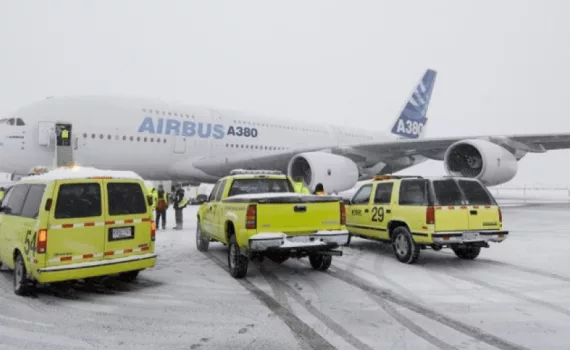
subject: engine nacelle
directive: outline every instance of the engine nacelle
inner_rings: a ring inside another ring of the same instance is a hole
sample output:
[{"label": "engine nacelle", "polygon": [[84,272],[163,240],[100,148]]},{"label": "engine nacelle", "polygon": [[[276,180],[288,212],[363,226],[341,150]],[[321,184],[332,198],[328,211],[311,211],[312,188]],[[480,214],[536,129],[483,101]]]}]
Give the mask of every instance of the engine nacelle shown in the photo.
[{"label": "engine nacelle", "polygon": [[298,177],[302,177],[305,185],[312,191],[318,183],[322,183],[325,191],[328,193],[345,191],[352,188],[358,181],[359,174],[357,165],[351,160],[345,157],[329,153],[321,152],[308,152],[298,154],[291,159],[288,165],[288,175],[295,181]]},{"label": "engine nacelle", "polygon": [[444,159],[444,164],[446,172],[452,176],[461,176],[475,178],[481,181],[485,186],[492,186],[501,184],[509,181],[516,175],[518,167],[517,161],[514,155],[504,148],[493,143],[484,140],[474,139],[459,141],[453,144],[447,149]]}]

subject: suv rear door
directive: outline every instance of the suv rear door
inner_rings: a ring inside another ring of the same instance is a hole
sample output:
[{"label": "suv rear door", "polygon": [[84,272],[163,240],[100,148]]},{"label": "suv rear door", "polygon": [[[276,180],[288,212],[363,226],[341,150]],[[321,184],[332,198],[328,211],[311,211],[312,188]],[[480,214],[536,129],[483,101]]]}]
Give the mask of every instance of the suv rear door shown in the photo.
[{"label": "suv rear door", "polygon": [[462,192],[454,179],[432,180],[432,185],[435,198],[435,231],[444,232],[457,231],[461,232],[469,229],[469,212]]},{"label": "suv rear door", "polygon": [[102,184],[100,180],[88,179],[58,180],[54,189],[52,207],[50,212],[47,242],[46,265],[53,266],[67,265],[74,263],[89,262],[102,260],[105,246],[105,237],[104,216],[102,208]]},{"label": "suv rear door", "polygon": [[104,180],[105,192],[104,201],[106,202],[104,236],[104,245],[105,255],[104,260],[113,259],[135,255],[144,254],[150,249],[151,243],[151,214],[143,188],[140,181],[127,179],[110,179]]},{"label": "suv rear door", "polygon": [[499,215],[499,207],[492,196],[479,181],[473,180],[459,179],[458,184],[462,191],[467,202],[468,206],[469,230],[495,230],[501,228],[501,221]]}]

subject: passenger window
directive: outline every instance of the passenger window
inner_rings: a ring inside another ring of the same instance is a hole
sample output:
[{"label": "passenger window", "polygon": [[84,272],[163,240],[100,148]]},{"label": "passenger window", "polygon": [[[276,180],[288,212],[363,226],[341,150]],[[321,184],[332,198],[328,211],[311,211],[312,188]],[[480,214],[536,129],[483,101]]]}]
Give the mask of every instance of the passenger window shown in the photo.
[{"label": "passenger window", "polygon": [[214,187],[210,193],[208,198],[208,202],[209,202],[213,201],[220,185],[220,182],[218,182]]},{"label": "passenger window", "polygon": [[101,189],[99,184],[95,183],[83,183],[79,184],[64,184],[60,185],[55,209],[54,218],[59,219],[79,218],[96,217],[101,216],[102,212],[101,197]]},{"label": "passenger window", "polygon": [[215,201],[220,201],[222,197],[223,192],[224,192],[226,180],[225,180],[221,182],[217,192],[215,196]]},{"label": "passenger window", "polygon": [[393,183],[389,182],[391,183],[381,183],[377,184],[375,195],[374,203],[377,204],[389,204],[391,201],[392,191],[393,187]]},{"label": "passenger window", "polygon": [[9,215],[19,216],[21,213],[27,193],[29,189],[30,185],[16,185],[11,189],[9,198],[6,199],[4,207],[4,212]]},{"label": "passenger window", "polygon": [[355,194],[355,195],[352,200],[353,205],[354,204],[367,204],[369,201],[371,193],[372,187],[371,185],[367,185],[363,187]]},{"label": "passenger window", "polygon": [[147,212],[147,206],[144,193],[141,187],[138,183],[121,183],[113,182],[107,184],[109,211],[109,215],[113,216],[116,215],[120,215],[143,214]]},{"label": "passenger window", "polygon": [[454,180],[437,180],[433,182],[433,186],[437,204],[445,206],[449,206],[460,205],[464,204],[463,201],[463,196],[457,184]]},{"label": "passenger window", "polygon": [[414,205],[423,206],[428,205],[427,188],[425,180],[405,180],[401,182],[399,194],[399,205]]},{"label": "passenger window", "polygon": [[467,204],[472,205],[495,205],[495,202],[493,198],[483,186],[477,181],[471,181],[459,180],[459,186],[464,193],[467,201]]},{"label": "passenger window", "polygon": [[22,217],[30,218],[34,219],[38,217],[40,207],[44,193],[45,185],[31,185],[26,198],[21,214]]}]

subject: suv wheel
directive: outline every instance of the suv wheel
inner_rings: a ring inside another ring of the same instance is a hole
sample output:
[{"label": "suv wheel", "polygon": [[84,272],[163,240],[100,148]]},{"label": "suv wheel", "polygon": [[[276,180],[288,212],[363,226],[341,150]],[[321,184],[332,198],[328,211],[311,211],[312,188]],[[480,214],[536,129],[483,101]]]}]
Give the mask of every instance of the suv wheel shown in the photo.
[{"label": "suv wheel", "polygon": [[472,260],[476,258],[477,258],[480,253],[481,247],[475,246],[465,246],[463,247],[452,247],[452,249],[457,257],[464,260]]},{"label": "suv wheel", "polygon": [[230,238],[228,252],[228,264],[231,276],[235,278],[243,278],[247,274],[248,264],[248,258],[242,254],[238,245],[235,235],[232,235]]},{"label": "suv wheel", "polygon": [[23,258],[21,254],[17,253],[15,260],[13,279],[14,289],[15,294],[22,296],[27,294],[29,290],[29,282],[27,278],[27,272]]},{"label": "suv wheel", "polygon": [[204,252],[208,251],[209,245],[209,239],[206,238],[202,233],[201,227],[200,220],[197,221],[196,232],[196,244],[198,251],[203,252]]},{"label": "suv wheel", "polygon": [[392,236],[392,245],[394,253],[396,257],[400,262],[408,264],[413,264],[418,260],[420,253],[420,246],[414,242],[412,237],[408,229],[404,226],[400,226],[395,229]]},{"label": "suv wheel", "polygon": [[330,255],[326,255],[318,254],[316,255],[310,255],[309,258],[310,263],[313,269],[317,270],[318,271],[325,271],[331,266],[332,260],[332,256]]}]

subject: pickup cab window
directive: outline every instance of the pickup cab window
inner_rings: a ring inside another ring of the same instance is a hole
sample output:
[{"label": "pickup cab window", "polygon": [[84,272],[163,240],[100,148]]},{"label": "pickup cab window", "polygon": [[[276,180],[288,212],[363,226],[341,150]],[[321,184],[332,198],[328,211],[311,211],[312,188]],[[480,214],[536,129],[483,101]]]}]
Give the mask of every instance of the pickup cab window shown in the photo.
[{"label": "pickup cab window", "polygon": [[237,195],[246,194],[291,192],[294,192],[291,183],[286,179],[277,179],[255,178],[250,179],[235,179],[232,184],[229,192],[228,197]]}]

